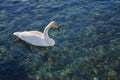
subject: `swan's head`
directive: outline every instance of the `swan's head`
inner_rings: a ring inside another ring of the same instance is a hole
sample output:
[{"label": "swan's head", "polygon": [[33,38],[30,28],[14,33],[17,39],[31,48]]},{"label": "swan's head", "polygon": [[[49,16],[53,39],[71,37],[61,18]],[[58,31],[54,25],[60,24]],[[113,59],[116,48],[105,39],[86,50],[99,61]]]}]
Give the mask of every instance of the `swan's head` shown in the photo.
[{"label": "swan's head", "polygon": [[59,26],[58,25],[55,21],[51,21],[52,27],[59,30]]}]

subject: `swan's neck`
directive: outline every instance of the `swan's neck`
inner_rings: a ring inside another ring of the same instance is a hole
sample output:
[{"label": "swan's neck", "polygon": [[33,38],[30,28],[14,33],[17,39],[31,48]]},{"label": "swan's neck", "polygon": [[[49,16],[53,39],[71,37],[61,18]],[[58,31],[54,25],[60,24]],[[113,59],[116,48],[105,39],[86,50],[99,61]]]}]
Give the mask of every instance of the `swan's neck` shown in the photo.
[{"label": "swan's neck", "polygon": [[49,29],[53,26],[51,25],[53,24],[49,23],[44,30],[43,34],[44,32],[44,37],[47,38],[49,38],[48,33]]},{"label": "swan's neck", "polygon": [[45,39],[49,45],[49,46],[53,46],[55,43],[55,41],[51,38],[49,38],[48,33],[48,32],[50,28],[55,26],[54,23],[55,22],[52,22],[48,24],[45,28],[43,33],[45,38]]}]

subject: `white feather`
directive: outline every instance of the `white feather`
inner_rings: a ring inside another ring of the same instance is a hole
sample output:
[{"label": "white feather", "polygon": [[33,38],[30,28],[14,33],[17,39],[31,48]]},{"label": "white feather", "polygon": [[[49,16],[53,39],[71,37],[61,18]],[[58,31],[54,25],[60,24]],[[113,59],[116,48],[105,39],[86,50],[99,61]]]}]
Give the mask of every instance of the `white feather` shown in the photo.
[{"label": "white feather", "polygon": [[48,31],[51,27],[58,28],[58,25],[54,22],[56,21],[53,21],[49,23],[46,27],[43,33],[38,31],[28,31],[18,32],[14,32],[13,35],[17,36],[17,37],[26,42],[33,45],[38,46],[54,46],[55,45],[55,41],[51,38],[49,38],[48,33]]}]

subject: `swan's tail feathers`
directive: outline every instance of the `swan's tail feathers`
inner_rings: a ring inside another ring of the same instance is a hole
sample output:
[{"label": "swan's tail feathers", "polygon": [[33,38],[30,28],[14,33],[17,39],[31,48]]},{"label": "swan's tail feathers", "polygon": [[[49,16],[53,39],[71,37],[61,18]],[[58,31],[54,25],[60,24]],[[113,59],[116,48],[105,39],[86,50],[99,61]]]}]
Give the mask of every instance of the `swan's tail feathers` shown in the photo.
[{"label": "swan's tail feathers", "polygon": [[19,34],[19,32],[15,32],[12,34],[18,36]]}]

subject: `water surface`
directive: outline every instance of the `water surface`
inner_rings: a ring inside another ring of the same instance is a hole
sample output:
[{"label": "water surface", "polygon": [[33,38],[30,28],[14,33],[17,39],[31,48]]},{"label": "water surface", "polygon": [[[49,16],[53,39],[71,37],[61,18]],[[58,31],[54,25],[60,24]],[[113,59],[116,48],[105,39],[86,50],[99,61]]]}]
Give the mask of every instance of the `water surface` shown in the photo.
[{"label": "water surface", "polygon": [[[120,53],[119,55],[120,49],[120,1],[118,0],[68,0],[70,1],[64,0],[9,0],[0,0],[0,80],[57,80],[120,80]],[[48,60],[44,55],[46,48],[32,46],[32,54],[29,50],[24,43],[15,41],[16,37],[12,33],[16,31],[25,31],[34,30],[43,31],[46,25],[52,20],[56,21],[59,25],[61,29],[59,32],[52,28],[49,32],[49,36],[54,39],[55,39],[56,43],[55,47],[50,47],[48,53],[55,58],[53,61]]]}]

